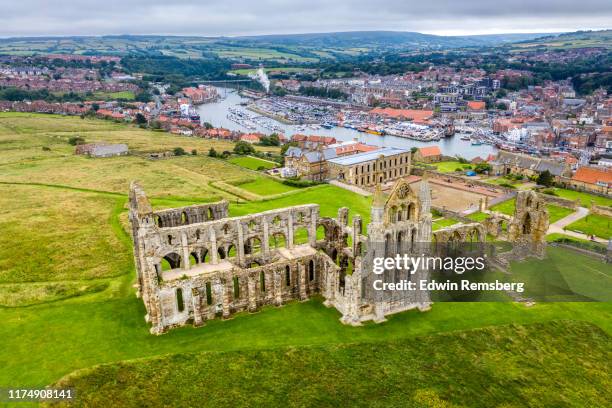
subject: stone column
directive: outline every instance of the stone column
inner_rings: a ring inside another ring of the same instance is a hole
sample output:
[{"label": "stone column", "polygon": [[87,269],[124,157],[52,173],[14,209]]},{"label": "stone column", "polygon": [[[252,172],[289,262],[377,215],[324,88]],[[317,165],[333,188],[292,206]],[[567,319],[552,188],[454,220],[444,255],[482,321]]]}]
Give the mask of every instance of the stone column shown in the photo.
[{"label": "stone column", "polygon": [[201,299],[199,291],[196,288],[192,288],[192,302],[194,321],[194,326],[201,326],[203,325],[203,321],[200,304],[201,306]]},{"label": "stone column", "polygon": [[282,304],[282,279],[284,272],[284,270],[282,274],[281,272],[277,270],[278,271],[274,271],[273,275],[274,279],[274,284],[275,302],[277,306],[281,306]]},{"label": "stone column", "polygon": [[294,240],[293,236],[294,236],[293,215],[291,212],[288,212],[287,219],[287,247],[288,249],[292,249],[294,245]]},{"label": "stone column", "polygon": [[228,283],[227,285],[228,279],[221,279],[220,283],[222,286],[222,319],[226,319],[230,317],[230,296],[229,291],[230,289]]},{"label": "stone column", "polygon": [[182,268],[187,270],[191,268],[190,261],[189,256],[190,256],[188,244],[187,234],[186,231],[181,231],[180,234],[180,240],[181,244],[182,254],[183,263]]},{"label": "stone column", "polygon": [[213,227],[210,227],[209,232],[210,239],[211,245],[210,247],[211,255],[210,259],[212,264],[218,264],[218,251],[217,244],[216,235],[215,231]]},{"label": "stone column", "polygon": [[[242,265],[244,261],[244,240],[242,226],[240,222],[241,221],[236,221],[235,224],[238,234],[238,241],[236,250],[239,264]],[[227,256],[229,255],[228,253]]]},{"label": "stone column", "polygon": [[267,259],[269,256],[269,225],[267,220],[263,218],[263,228],[262,247],[263,256]]},{"label": "stone column", "polygon": [[302,300],[306,300],[308,299],[308,295],[306,289],[306,271],[304,266],[300,263],[298,263],[297,266],[298,277],[299,287],[299,299]]},{"label": "stone column", "polygon": [[248,278],[248,311],[253,312],[257,311],[257,301],[256,284],[255,279],[252,275],[248,275],[247,280]]},{"label": "stone column", "polygon": [[311,221],[309,227],[309,244],[314,247],[316,245],[317,233],[317,224],[319,213],[318,208],[312,208],[311,211]]}]

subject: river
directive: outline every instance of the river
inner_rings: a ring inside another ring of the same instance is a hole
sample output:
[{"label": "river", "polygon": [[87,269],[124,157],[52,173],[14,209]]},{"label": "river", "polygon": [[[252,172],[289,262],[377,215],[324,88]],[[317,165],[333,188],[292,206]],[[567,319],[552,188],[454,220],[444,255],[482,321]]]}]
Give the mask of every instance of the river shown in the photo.
[{"label": "river", "polygon": [[[474,146],[468,141],[459,140],[461,136],[457,135],[434,142],[424,142],[388,135],[382,136],[359,132],[355,130],[339,127],[328,129],[323,128],[317,129],[297,130],[298,125],[286,125],[275,121],[275,124],[282,128],[284,135],[288,137],[296,133],[321,135],[334,137],[340,141],[358,140],[364,143],[384,147],[406,148],[438,145],[444,155],[453,156],[458,155],[468,159],[479,156],[485,159],[490,154],[495,154],[498,149],[489,145]],[[240,103],[247,103],[251,101],[238,95],[234,90],[218,89],[219,93],[223,97],[216,102],[200,105],[196,107],[202,122],[208,122],[215,126],[243,132],[253,132],[239,124],[227,119],[228,109],[235,108],[246,110]],[[268,129],[258,126],[257,131],[266,134],[273,133]]]}]

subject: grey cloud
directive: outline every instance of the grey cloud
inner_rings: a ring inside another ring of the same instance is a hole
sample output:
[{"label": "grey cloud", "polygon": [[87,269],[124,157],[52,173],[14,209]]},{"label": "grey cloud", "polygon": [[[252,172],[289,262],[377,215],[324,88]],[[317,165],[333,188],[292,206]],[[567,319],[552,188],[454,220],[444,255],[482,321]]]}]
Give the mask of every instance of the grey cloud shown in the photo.
[{"label": "grey cloud", "polygon": [[0,0],[0,36],[139,34],[205,35],[209,36],[365,30],[400,30],[447,34],[459,34],[501,32],[567,31],[579,29],[609,28],[612,24],[612,2],[608,0],[524,0],[501,2],[486,0],[378,0],[296,0],[292,1],[272,0],[85,0]]}]

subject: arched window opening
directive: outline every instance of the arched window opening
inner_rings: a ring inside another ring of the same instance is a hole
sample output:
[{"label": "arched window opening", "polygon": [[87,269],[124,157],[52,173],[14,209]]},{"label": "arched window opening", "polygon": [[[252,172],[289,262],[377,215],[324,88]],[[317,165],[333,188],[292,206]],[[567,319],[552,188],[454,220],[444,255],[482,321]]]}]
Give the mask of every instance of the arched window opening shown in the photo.
[{"label": "arched window opening", "polygon": [[264,271],[261,271],[260,274],[260,287],[262,292],[266,292],[266,282],[265,275]]},{"label": "arched window opening", "polygon": [[198,229],[196,229],[195,236],[196,236],[196,240],[200,240],[201,236],[200,230]]},{"label": "arched window opening", "polygon": [[156,214],[155,219],[156,226],[161,228],[162,226],[162,221],[160,216]]},{"label": "arched window opening", "polygon": [[195,253],[191,253],[189,257],[189,262],[191,266],[196,265],[200,262],[198,262],[197,254]]},{"label": "arched window opening", "polygon": [[177,307],[179,312],[183,312],[185,307],[184,302],[182,289],[181,288],[177,288],[176,291],[176,295]]},{"label": "arched window opening", "polygon": [[312,260],[309,261],[308,269],[309,277],[309,281],[313,281],[315,276],[314,269],[314,261]]},{"label": "arched window opening", "polygon": [[234,299],[239,299],[240,297],[240,292],[239,279],[238,277],[234,277],[233,280],[233,291]]},{"label": "arched window opening", "polygon": [[220,259],[224,259],[226,258],[226,254],[223,248],[221,247],[219,248],[218,249],[218,254]]},{"label": "arched window opening", "polygon": [[173,236],[172,235],[168,235],[167,238],[168,244],[172,245],[173,240]]},{"label": "arched window opening", "polygon": [[284,234],[280,233],[276,233],[269,238],[269,247],[272,248],[282,248],[286,247],[286,242]]},{"label": "arched window opening", "polygon": [[213,211],[211,207],[209,207],[207,211],[207,216],[208,220],[212,220],[214,218]]},{"label": "arched window opening", "polygon": [[207,282],[205,286],[206,290],[206,299],[207,305],[211,305],[213,303],[212,290],[211,283],[209,282]]},{"label": "arched window opening", "polygon": [[531,232],[531,218],[529,213],[527,213],[523,222],[523,226],[522,231],[523,234],[530,234]]},{"label": "arched window opening", "polygon": [[286,286],[290,286],[291,284],[291,273],[290,266],[287,265],[285,268],[285,280]]},{"label": "arched window opening", "polygon": [[181,214],[181,223],[183,224],[187,224],[188,222],[188,218],[186,212],[183,211]]}]

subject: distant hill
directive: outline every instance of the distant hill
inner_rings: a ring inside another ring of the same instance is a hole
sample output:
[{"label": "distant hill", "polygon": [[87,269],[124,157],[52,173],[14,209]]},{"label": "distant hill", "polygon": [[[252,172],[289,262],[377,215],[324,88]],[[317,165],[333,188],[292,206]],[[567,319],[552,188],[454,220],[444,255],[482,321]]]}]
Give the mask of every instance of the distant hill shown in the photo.
[{"label": "distant hill", "polygon": [[558,49],[583,48],[594,48],[599,47],[612,49],[612,30],[602,30],[598,31],[581,31],[543,36],[529,40],[529,39],[517,42],[510,47],[517,51],[535,48]]},{"label": "distant hill", "polygon": [[271,35],[236,37],[234,41],[242,41],[294,46],[311,47],[358,48],[364,47],[371,48],[395,48],[408,47],[431,48],[451,48],[481,46],[489,46],[512,42],[529,40],[548,35],[540,33],[480,35],[466,36],[442,36],[413,32],[391,31],[355,31],[350,32],[313,33],[305,34]]}]

